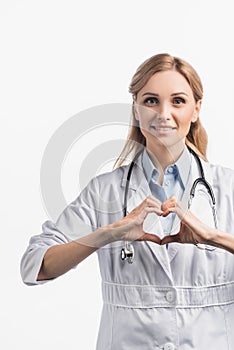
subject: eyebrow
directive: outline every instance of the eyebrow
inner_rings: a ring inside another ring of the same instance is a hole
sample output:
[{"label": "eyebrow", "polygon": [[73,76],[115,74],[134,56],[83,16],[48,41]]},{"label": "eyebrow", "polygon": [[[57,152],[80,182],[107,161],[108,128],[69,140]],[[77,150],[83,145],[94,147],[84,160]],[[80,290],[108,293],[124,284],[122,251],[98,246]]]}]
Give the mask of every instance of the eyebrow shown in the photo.
[{"label": "eyebrow", "polygon": [[[155,93],[147,92],[142,95],[143,96],[148,95],[155,96],[159,97],[159,94]],[[173,96],[180,95],[184,95],[189,96],[184,92],[177,92],[170,95]]]}]

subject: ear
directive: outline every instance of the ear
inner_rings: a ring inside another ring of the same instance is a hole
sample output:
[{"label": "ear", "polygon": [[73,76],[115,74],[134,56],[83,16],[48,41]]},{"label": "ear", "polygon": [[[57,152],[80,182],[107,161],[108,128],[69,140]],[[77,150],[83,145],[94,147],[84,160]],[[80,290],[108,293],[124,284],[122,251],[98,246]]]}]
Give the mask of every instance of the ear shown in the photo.
[{"label": "ear", "polygon": [[199,117],[200,110],[201,108],[202,100],[198,100],[196,103],[194,111],[194,114],[192,118],[192,122],[196,122]]}]

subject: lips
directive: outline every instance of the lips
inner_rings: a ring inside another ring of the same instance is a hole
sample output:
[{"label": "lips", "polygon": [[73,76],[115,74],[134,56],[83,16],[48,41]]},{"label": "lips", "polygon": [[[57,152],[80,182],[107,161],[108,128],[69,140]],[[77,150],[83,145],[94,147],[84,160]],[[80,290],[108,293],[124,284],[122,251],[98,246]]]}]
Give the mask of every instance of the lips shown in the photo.
[{"label": "lips", "polygon": [[175,129],[175,127],[169,126],[157,126],[151,125],[151,128],[155,129],[153,130],[162,131],[171,131]]}]

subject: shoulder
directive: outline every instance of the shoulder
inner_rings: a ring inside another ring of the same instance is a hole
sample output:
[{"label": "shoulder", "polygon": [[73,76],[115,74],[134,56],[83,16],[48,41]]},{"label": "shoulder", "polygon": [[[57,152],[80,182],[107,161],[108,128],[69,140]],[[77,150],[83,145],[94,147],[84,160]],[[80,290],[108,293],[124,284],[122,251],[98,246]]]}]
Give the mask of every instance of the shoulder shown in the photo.
[{"label": "shoulder", "polygon": [[114,179],[122,179],[123,176],[127,166],[121,166],[123,167],[119,167],[111,171],[103,173],[95,177],[101,184],[104,181]]},{"label": "shoulder", "polygon": [[231,188],[234,188],[234,170],[230,168],[224,166],[212,164],[210,164],[210,167],[212,175],[213,185],[216,187],[222,187],[222,189],[227,188],[227,189],[229,192]]},{"label": "shoulder", "polygon": [[125,176],[127,170],[129,166],[127,165],[120,167],[108,172],[103,173],[98,175],[93,178],[92,179],[89,184],[88,187],[97,187],[101,190],[103,188],[117,186],[117,187],[120,186]]},{"label": "shoulder", "polygon": [[230,168],[226,167],[220,165],[210,164],[210,168],[213,175],[213,178],[218,180],[219,179],[233,178],[234,176],[234,170]]}]

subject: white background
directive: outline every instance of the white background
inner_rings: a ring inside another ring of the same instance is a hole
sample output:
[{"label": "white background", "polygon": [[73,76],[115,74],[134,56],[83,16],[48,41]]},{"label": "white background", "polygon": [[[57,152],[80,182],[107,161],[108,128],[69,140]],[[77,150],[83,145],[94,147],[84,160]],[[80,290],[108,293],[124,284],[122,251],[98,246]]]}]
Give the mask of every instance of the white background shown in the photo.
[{"label": "white background", "polygon": [[[233,147],[233,101],[234,61],[233,38],[234,29],[232,1],[146,0],[93,1],[51,0],[0,0],[0,54],[1,172],[1,294],[0,317],[1,329],[0,348],[5,350],[14,349],[34,350],[69,349],[94,349],[95,345],[101,308],[100,279],[96,256],[90,257],[77,268],[53,282],[37,287],[26,287],[20,280],[19,263],[30,236],[41,232],[41,224],[48,218],[41,201],[40,186],[40,165],[44,150],[51,136],[61,124],[76,113],[92,106],[115,102],[131,102],[128,90],[130,79],[141,62],[156,53],[167,52],[184,58],[194,66],[202,78],[205,92],[201,117],[209,135],[209,149],[208,154],[210,161],[234,168]],[[72,167],[68,169],[64,163],[64,188],[67,180],[71,185],[75,176]],[[68,186],[67,196],[73,198],[76,194],[76,184]]]}]

